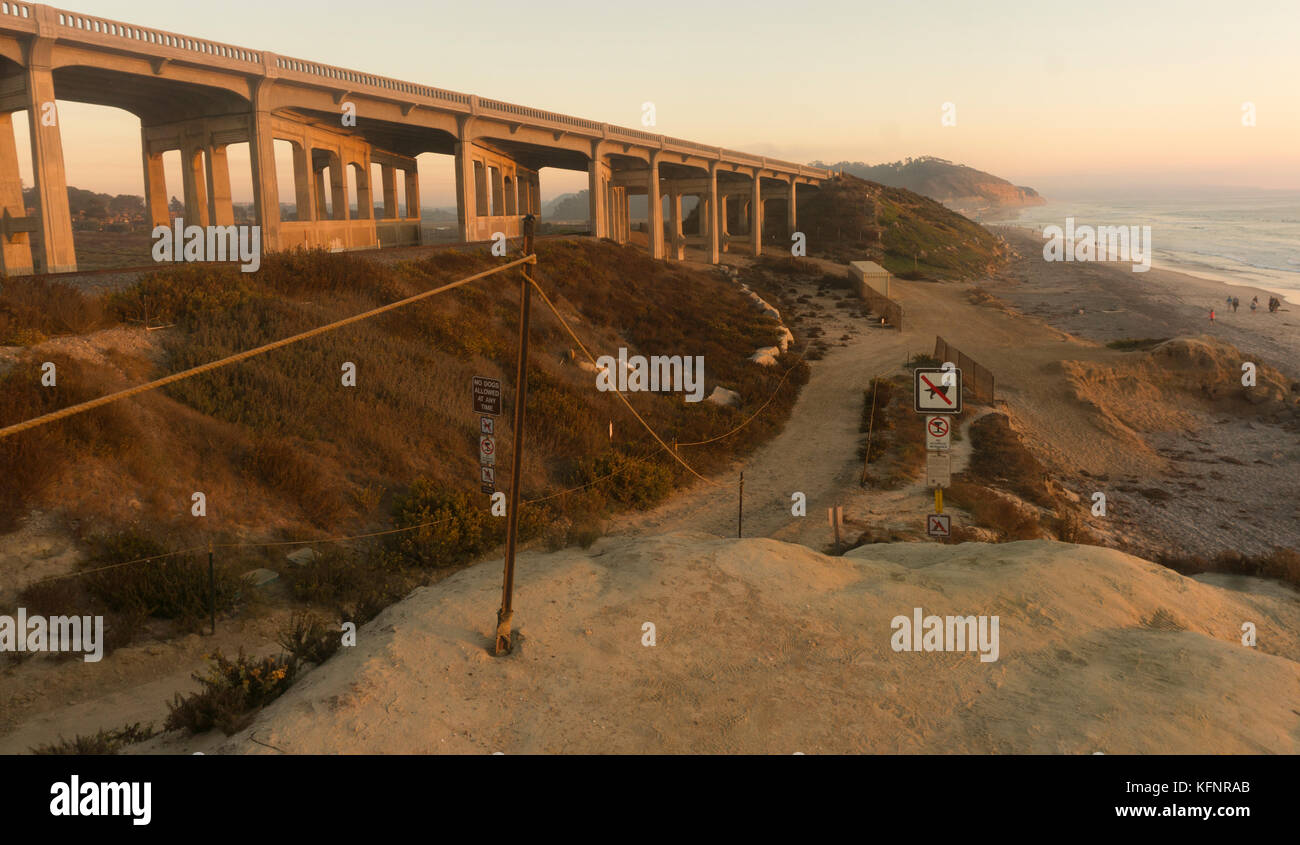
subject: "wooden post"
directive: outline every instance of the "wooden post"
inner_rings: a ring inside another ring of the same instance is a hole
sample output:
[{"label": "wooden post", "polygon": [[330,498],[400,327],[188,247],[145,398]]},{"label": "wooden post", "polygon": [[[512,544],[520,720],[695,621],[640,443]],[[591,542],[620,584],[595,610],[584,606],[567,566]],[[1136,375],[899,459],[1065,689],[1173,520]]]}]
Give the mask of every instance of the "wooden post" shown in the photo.
[{"label": "wooden post", "polygon": [[[513,420],[512,473],[507,519],[507,538],[503,585],[502,604],[498,614],[495,650],[496,655],[508,654],[512,649],[512,636],[511,631],[514,570],[521,482],[527,384],[526,375],[532,275],[531,265],[524,264],[521,288],[520,321],[516,384],[516,396]],[[529,213],[523,220],[525,256],[533,254],[536,217]]]},{"label": "wooden post", "polygon": [[208,592],[211,627],[211,634],[215,636],[215,589],[214,556],[213,547],[210,540],[208,554],[209,584],[209,588]]}]

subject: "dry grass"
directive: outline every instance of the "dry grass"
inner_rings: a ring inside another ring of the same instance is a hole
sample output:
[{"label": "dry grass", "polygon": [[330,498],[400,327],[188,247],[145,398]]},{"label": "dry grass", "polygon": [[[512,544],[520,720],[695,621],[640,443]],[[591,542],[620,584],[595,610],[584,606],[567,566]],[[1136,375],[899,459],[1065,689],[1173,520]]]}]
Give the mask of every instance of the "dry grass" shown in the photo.
[{"label": "dry grass", "polygon": [[[500,542],[504,520],[492,518],[478,484],[478,420],[468,398],[471,375],[500,377],[505,391],[503,414],[497,418],[498,489],[508,490],[519,277],[510,273],[366,322],[1,442],[0,530],[11,530],[31,508],[58,509],[87,536],[119,533],[127,521],[174,549],[205,543],[347,535],[447,518],[454,532],[420,528],[296,571],[275,552],[223,550],[217,561],[231,573],[262,565],[281,571],[297,599],[349,619],[366,619],[429,577],[430,567],[456,567]],[[707,389],[719,383],[742,394],[740,408],[685,402],[679,394],[631,394],[628,399],[666,440],[705,440],[733,429],[773,395],[766,411],[734,436],[682,454],[704,473],[731,460],[779,430],[808,374],[791,356],[772,369],[747,362],[751,350],[776,342],[776,325],[719,275],[651,261],[635,248],[606,243],[554,241],[539,245],[538,279],[594,354],[702,355]],[[255,275],[222,266],[169,266],[104,301],[107,317],[130,325],[175,323],[175,328],[149,335],[162,360],[111,356],[112,367],[59,358],[58,388],[39,386],[39,363],[29,355],[0,380],[0,424],[16,422],[150,378],[217,359],[450,281],[500,263],[486,253],[449,250],[419,262],[375,263],[354,256],[316,251],[267,256]],[[611,395],[594,390],[594,376],[573,365],[573,342],[541,302],[534,297],[523,498],[587,483],[590,488],[521,507],[521,537],[557,548],[570,543],[590,545],[613,512],[657,503],[686,478]],[[102,579],[68,579],[68,592],[46,596],[61,613],[82,605],[134,617],[133,632],[149,614],[187,620],[198,598],[206,602],[206,573],[191,582],[187,563],[113,569]],[[144,589],[151,583],[172,585],[179,607],[160,608]],[[194,490],[207,494],[208,519],[196,520],[188,511]],[[758,272],[747,280],[772,301],[770,276]],[[341,384],[343,363],[356,364],[356,387]]]}]

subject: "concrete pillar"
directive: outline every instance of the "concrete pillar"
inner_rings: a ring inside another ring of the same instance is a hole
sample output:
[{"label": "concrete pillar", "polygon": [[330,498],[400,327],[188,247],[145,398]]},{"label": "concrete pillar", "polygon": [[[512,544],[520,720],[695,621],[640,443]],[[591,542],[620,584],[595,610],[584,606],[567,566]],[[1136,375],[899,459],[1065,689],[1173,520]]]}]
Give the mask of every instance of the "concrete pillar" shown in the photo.
[{"label": "concrete pillar", "polygon": [[761,178],[760,171],[755,170],[752,191],[750,222],[750,231],[753,256],[761,255],[762,247],[763,211],[761,189]]},{"label": "concrete pillar", "polygon": [[351,220],[347,187],[347,173],[340,154],[331,152],[329,166],[331,177],[331,200],[335,220]]},{"label": "concrete pillar", "polygon": [[422,212],[419,181],[418,164],[405,172],[405,192],[407,204],[407,219],[422,220]]},{"label": "concrete pillar", "polygon": [[682,260],[685,256],[685,249],[682,214],[682,195],[674,189],[669,195],[669,210],[671,217],[670,233],[671,245],[670,254],[674,260]]},{"label": "concrete pillar", "polygon": [[370,186],[370,171],[364,162],[357,165],[347,165],[346,169],[353,172],[356,182],[357,202],[358,206],[356,219],[363,220],[372,219],[374,214],[372,193]]},{"label": "concrete pillar", "polygon": [[77,269],[71,221],[61,135],[55,103],[55,93],[49,57],[52,40],[38,37],[31,45],[26,75],[32,155],[37,208],[42,234],[41,254],[33,257],[36,272],[69,272]]},{"label": "concrete pillar", "polygon": [[[707,227],[709,240],[708,247],[709,262],[716,265],[720,260],[720,236],[725,224],[725,209],[722,205],[722,199],[718,192],[718,186],[717,167],[716,163],[710,163],[709,185]],[[701,216],[702,222],[707,218]]]},{"label": "concrete pillar", "polygon": [[647,179],[648,219],[648,239],[650,256],[654,259],[665,258],[662,198],[660,191],[659,163],[661,151],[651,150]]},{"label": "concrete pillar", "polygon": [[788,194],[787,223],[788,235],[793,236],[797,229],[796,191],[797,185],[792,176],[790,183]]},{"label": "concrete pillar", "polygon": [[[7,213],[12,217],[27,217],[23,199],[16,143],[11,113],[2,113],[0,117],[0,215]],[[34,270],[29,232],[18,232],[8,238],[0,237],[0,275],[7,276],[30,275]]]},{"label": "concrete pillar", "polygon": [[475,233],[475,219],[479,211],[476,207],[476,196],[477,190],[474,167],[471,153],[472,145],[468,139],[463,138],[454,146],[456,180],[458,221],[461,241],[469,242]]},{"label": "concrete pillar", "polygon": [[327,195],[326,191],[327,187],[325,176],[326,172],[324,168],[314,171],[315,208],[317,209],[317,216],[313,219],[320,220],[332,219],[327,206]]},{"label": "concrete pillar", "polygon": [[[597,149],[593,149],[593,156],[589,163],[589,213],[591,221],[592,235],[597,238],[609,237],[606,215],[606,187],[610,174],[610,169],[608,165],[600,156]],[[599,146],[594,144],[594,148]]]},{"label": "concrete pillar", "polygon": [[207,169],[206,176],[209,218],[211,225],[224,226],[234,225],[234,217],[227,149],[225,145],[207,147],[205,151]]},{"label": "concrete pillar", "polygon": [[203,150],[199,148],[182,149],[182,169],[186,225],[208,226],[210,222],[208,208]]},{"label": "concrete pillar", "polygon": [[303,143],[293,143],[296,212],[298,221],[313,221],[318,219],[317,192],[314,182],[316,175],[312,169],[309,145],[304,137]]},{"label": "concrete pillar", "polygon": [[280,216],[278,183],[275,162],[272,116],[267,95],[274,80],[264,79],[256,82],[250,121],[250,158],[256,219],[261,229],[261,244],[264,252],[280,250]]},{"label": "concrete pillar", "polygon": [[384,219],[396,219],[399,212],[396,188],[396,169],[390,165],[381,165],[381,176],[384,206]]},{"label": "concrete pillar", "polygon": [[617,206],[617,210],[619,218],[619,223],[620,243],[626,244],[630,242],[630,209],[628,191],[626,187],[621,187],[616,189],[618,195]]},{"label": "concrete pillar", "polygon": [[151,229],[160,225],[169,225],[170,217],[163,154],[150,152],[148,142],[144,139],[142,130],[142,142],[144,173],[144,184],[146,215]]}]

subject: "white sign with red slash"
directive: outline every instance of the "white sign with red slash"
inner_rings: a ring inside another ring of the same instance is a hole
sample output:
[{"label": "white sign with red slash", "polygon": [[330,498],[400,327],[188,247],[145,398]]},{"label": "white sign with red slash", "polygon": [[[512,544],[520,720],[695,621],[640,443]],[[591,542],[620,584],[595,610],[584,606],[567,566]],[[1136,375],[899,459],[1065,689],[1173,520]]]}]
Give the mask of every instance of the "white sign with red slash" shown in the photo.
[{"label": "white sign with red slash", "polygon": [[927,516],[927,535],[934,537],[951,537],[951,531],[950,516],[946,514],[931,514]]},{"label": "white sign with red slash", "polygon": [[957,368],[946,369],[940,368],[917,368],[914,372],[914,410],[919,413],[934,414],[959,414],[962,409],[962,391],[961,370]]},{"label": "white sign with red slash", "polygon": [[950,450],[951,424],[947,415],[927,415],[926,420],[926,446],[928,451],[946,451]]}]

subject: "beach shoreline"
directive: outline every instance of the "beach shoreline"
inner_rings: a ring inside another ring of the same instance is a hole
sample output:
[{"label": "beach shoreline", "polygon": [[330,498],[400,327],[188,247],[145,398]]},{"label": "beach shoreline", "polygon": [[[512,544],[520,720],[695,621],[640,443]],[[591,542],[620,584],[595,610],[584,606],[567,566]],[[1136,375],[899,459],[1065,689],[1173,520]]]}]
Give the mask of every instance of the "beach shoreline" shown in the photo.
[{"label": "beach shoreline", "polygon": [[[1046,262],[1041,255],[1042,240],[1023,227],[996,227],[994,231],[1006,239],[1019,258],[985,284],[989,291],[1021,313],[1045,320],[1049,325],[1073,335],[1100,343],[1120,340],[1210,335],[1260,357],[1295,378],[1300,376],[1300,307],[1281,296],[1282,308],[1276,313],[1267,312],[1268,297],[1279,295],[1261,287],[1208,278],[1153,265],[1147,272],[1134,273],[1126,262]],[[1229,295],[1240,299],[1240,309],[1234,313],[1227,305]],[[1248,307],[1251,296],[1259,296],[1259,309],[1252,313]],[[1216,313],[1213,324],[1208,317],[1212,309]]]}]

